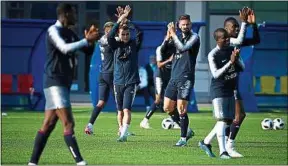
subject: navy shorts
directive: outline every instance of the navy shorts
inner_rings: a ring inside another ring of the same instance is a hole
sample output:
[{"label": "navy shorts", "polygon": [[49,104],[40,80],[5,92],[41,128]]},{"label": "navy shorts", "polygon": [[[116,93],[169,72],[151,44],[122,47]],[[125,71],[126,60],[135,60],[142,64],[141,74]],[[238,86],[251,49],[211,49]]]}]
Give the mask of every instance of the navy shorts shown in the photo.
[{"label": "navy shorts", "polygon": [[131,110],[134,100],[137,90],[137,84],[135,83],[136,84],[122,85],[114,85],[114,92],[116,104],[119,111],[123,111],[123,109],[127,109],[131,111]]},{"label": "navy shorts", "polygon": [[165,91],[165,97],[169,98],[170,99],[175,101],[178,100],[184,100],[189,101],[190,99],[190,95],[194,85],[194,81],[187,79],[180,80],[170,79],[170,80],[167,87]]},{"label": "navy shorts", "polygon": [[109,98],[109,93],[111,89],[113,95],[113,73],[100,73],[99,76],[99,85],[98,89],[99,95],[98,93],[99,97],[99,100],[103,100],[103,101],[107,102]]}]

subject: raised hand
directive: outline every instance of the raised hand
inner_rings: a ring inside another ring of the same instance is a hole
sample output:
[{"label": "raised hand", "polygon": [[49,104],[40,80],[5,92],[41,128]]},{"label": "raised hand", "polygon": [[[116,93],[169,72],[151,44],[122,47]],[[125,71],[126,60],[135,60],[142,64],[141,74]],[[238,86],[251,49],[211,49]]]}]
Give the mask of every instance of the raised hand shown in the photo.
[{"label": "raised hand", "polygon": [[243,7],[243,9],[241,10],[239,10],[239,16],[241,21],[243,22],[247,22],[248,18],[249,10],[252,10],[247,7]]},{"label": "raised hand", "polygon": [[124,11],[124,15],[125,13],[126,17],[128,16],[131,10],[130,6],[128,5],[126,5]]},{"label": "raised hand", "polygon": [[168,41],[171,36],[170,31],[171,30],[167,29],[166,36],[165,35],[165,40]]},{"label": "raised hand", "polygon": [[168,30],[171,36],[175,35],[176,33],[175,26],[173,22],[170,22],[168,25]]},{"label": "raised hand", "polygon": [[233,52],[232,53],[236,55],[234,56],[239,56],[240,52],[240,49],[235,47]]},{"label": "raised hand", "polygon": [[124,9],[121,7],[119,6],[116,8],[117,14],[114,15],[118,18],[122,15],[124,14]]},{"label": "raised hand", "polygon": [[122,15],[119,17],[117,23],[121,23],[125,18],[127,18],[131,10],[130,6],[128,5],[126,5]]},{"label": "raised hand", "polygon": [[235,62],[238,58],[240,53],[240,49],[234,48],[234,50],[233,50],[231,55],[230,60],[232,63],[233,65]]},{"label": "raised hand", "polygon": [[251,24],[255,24],[256,20],[255,15],[253,10],[252,9],[249,15],[248,14],[248,18],[247,22]]},{"label": "raised hand", "polygon": [[93,25],[92,25],[89,30],[89,31],[86,30],[84,31],[85,37],[89,43],[93,42],[98,39],[99,35],[99,31],[98,28],[97,28]]}]

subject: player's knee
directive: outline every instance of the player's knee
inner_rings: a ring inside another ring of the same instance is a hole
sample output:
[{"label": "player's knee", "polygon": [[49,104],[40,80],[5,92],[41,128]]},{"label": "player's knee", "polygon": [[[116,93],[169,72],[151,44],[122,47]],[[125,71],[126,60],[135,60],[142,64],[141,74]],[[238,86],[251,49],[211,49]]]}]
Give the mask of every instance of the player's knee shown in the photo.
[{"label": "player's knee", "polygon": [[56,122],[54,121],[52,122],[48,125],[47,133],[51,133],[54,129],[56,125]]},{"label": "player's knee", "polygon": [[102,108],[105,106],[105,101],[101,100],[99,100],[97,104],[97,107]]},{"label": "player's knee", "polygon": [[45,133],[50,132],[55,128],[56,124],[56,122],[52,121],[44,121],[43,125],[42,126],[41,131]]},{"label": "player's knee", "polygon": [[169,113],[173,112],[173,109],[170,109],[172,108],[164,105],[163,108],[164,111],[169,114]]},{"label": "player's knee", "polygon": [[155,105],[159,105],[160,104],[160,100],[156,98],[155,102],[154,100]]},{"label": "player's knee", "polygon": [[132,111],[126,108],[124,110],[123,108],[124,115],[126,113],[130,113]]},{"label": "player's knee", "polygon": [[63,122],[65,132],[66,131],[70,131],[71,130],[72,131],[75,125],[74,121],[65,121],[67,122]]},{"label": "player's knee", "polygon": [[168,106],[164,105],[163,108],[163,110],[167,113],[169,113],[169,110]]},{"label": "player's knee", "polygon": [[177,106],[177,109],[180,115],[183,114],[187,113],[187,110],[185,106],[181,104],[182,105]]}]

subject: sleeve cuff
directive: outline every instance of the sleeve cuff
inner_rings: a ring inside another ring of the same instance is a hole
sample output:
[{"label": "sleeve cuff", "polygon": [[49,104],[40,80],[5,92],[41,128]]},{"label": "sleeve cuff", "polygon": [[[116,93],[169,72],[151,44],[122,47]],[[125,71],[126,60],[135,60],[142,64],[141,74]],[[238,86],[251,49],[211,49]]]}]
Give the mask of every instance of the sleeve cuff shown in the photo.
[{"label": "sleeve cuff", "polygon": [[85,38],[81,40],[81,44],[83,44],[83,46],[88,46],[89,44],[86,38]]},{"label": "sleeve cuff", "polygon": [[173,35],[172,37],[174,41],[178,39],[177,35]]},{"label": "sleeve cuff", "polygon": [[246,26],[247,24],[247,22],[242,22],[241,24],[242,26]]}]

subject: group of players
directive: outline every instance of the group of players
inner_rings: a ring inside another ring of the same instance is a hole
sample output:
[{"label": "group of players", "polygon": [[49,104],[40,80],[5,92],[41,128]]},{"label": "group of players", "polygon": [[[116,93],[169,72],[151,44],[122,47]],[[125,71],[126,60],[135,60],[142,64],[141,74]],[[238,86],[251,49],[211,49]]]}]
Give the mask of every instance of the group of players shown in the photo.
[{"label": "group of players", "polygon": [[[232,17],[227,18],[224,23],[224,28],[219,28],[215,30],[213,35],[217,45],[208,55],[209,66],[212,76],[211,85],[210,89],[213,107],[213,113],[217,123],[208,135],[203,140],[198,143],[199,147],[210,157],[216,157],[212,150],[211,142],[217,134],[220,153],[220,158],[225,159],[229,159],[232,157],[242,157],[244,156],[235,150],[235,139],[241,125],[246,115],[243,108],[242,99],[239,92],[239,73],[244,70],[245,66],[243,61],[240,56],[240,48],[244,46],[250,46],[260,43],[260,38],[255,19],[254,11],[248,7],[244,7],[239,11],[239,15],[242,22],[240,28],[236,19]],[[179,27],[182,33],[181,43],[177,39],[171,30],[173,23],[169,23],[167,34],[162,44],[156,49],[156,55],[158,70],[155,79],[156,95],[156,99],[140,124],[141,128],[150,129],[149,120],[159,105],[164,92],[164,109],[176,123],[180,125],[181,131],[181,138],[176,144],[176,146],[185,146],[189,138],[195,134],[190,128],[187,133],[188,122],[182,119],[188,119],[187,113],[187,104],[189,100],[189,96],[195,80],[195,69],[196,59],[199,49],[200,44],[199,37],[191,31],[191,22],[187,14],[179,17]],[[247,25],[253,26],[253,34],[252,38],[245,39]]]},{"label": "group of players", "polygon": [[[87,165],[81,155],[74,133],[74,119],[72,113],[70,99],[70,88],[74,76],[77,63],[77,51],[81,50],[88,54],[93,53],[95,41],[99,39],[98,29],[93,26],[84,32],[85,38],[80,40],[70,28],[75,24],[75,10],[70,4],[62,3],[57,6],[57,22],[48,29],[46,40],[47,58],[44,71],[44,94],[46,99],[45,116],[42,127],[37,133],[31,158],[28,165],[37,165],[49,137],[59,118],[62,122],[64,130],[64,139],[77,165]],[[260,43],[254,12],[249,7],[245,7],[239,11],[242,23],[240,33],[238,24],[235,18],[227,18],[224,24],[224,28],[217,29],[214,34],[217,45],[208,55],[209,66],[212,74],[211,93],[214,110],[214,115],[217,120],[216,125],[204,140],[199,142],[199,146],[211,157],[215,157],[211,149],[210,141],[217,135],[221,158],[226,159],[233,157],[243,157],[234,149],[234,140],[245,116],[238,91],[238,73],[244,69],[244,64],[239,55],[239,49],[233,48]],[[116,15],[118,19],[116,23],[108,22],[104,25],[104,34],[99,41],[102,65],[99,80],[99,100],[85,129],[85,134],[93,134],[93,125],[108,99],[109,91],[114,92],[118,113],[119,137],[116,141],[127,142],[128,130],[131,120],[131,110],[139,81],[138,64],[138,54],[143,38],[143,34],[137,26],[132,24],[127,18],[131,10],[128,5],[124,8],[118,7]],[[181,15],[178,21],[181,33],[178,37],[174,22],[169,23],[167,33],[163,42],[156,50],[157,64],[158,68],[155,79],[156,99],[140,125],[144,128],[150,128],[148,121],[160,104],[164,100],[163,108],[181,128],[181,134],[176,146],[185,146],[194,133],[189,127],[189,121],[187,110],[190,94],[194,86],[196,60],[200,46],[200,37],[191,30],[192,23],[189,15]],[[247,23],[253,25],[253,39],[244,39]],[[136,39],[130,39],[130,24],[136,31]],[[236,109],[236,117],[233,122],[235,107]],[[227,137],[225,141],[225,132]]]}]

